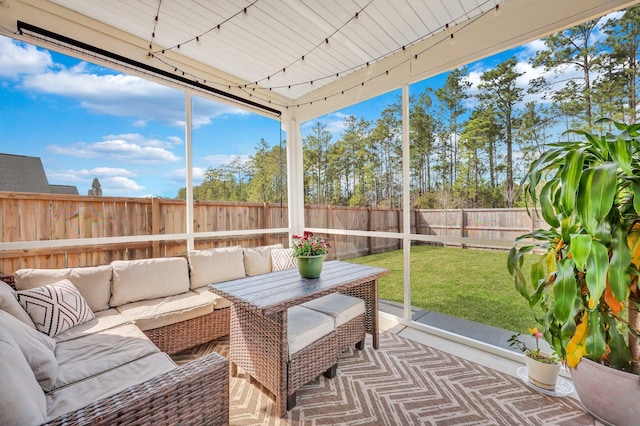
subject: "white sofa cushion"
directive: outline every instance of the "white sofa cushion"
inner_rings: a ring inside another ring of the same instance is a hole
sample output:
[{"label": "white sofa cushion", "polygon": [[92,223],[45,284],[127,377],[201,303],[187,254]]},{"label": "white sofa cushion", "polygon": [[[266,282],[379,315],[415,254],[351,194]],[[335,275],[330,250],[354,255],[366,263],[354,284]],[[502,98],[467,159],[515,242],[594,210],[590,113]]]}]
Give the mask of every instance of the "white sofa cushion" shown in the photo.
[{"label": "white sofa cushion", "polygon": [[191,291],[201,296],[206,298],[214,303],[214,310],[223,309],[232,306],[234,302],[228,301],[230,300],[224,298],[209,291],[209,286],[203,286],[205,287],[196,288]]},{"label": "white sofa cushion", "polygon": [[111,294],[111,279],[112,273],[110,264],[101,266],[58,269],[23,269],[19,270],[14,273],[15,282],[17,290],[24,290],[55,283],[63,279],[67,279],[72,282],[86,300],[91,310],[95,312],[109,309],[109,301]]},{"label": "white sofa cushion", "polygon": [[23,322],[35,330],[35,326],[31,318],[18,301],[16,293],[9,285],[3,282],[0,282],[0,309],[7,312],[19,320]]},{"label": "white sofa cushion", "polygon": [[177,366],[166,353],[154,353],[113,369],[77,382],[71,385],[54,390],[46,395],[47,411],[47,420],[51,420],[65,413],[77,410],[99,399],[110,396],[132,386],[146,381],[177,368]]},{"label": "white sofa cushion", "polygon": [[362,299],[355,297],[336,293],[332,293],[302,304],[301,306],[312,309],[331,316],[335,322],[335,326],[338,327],[357,317],[365,313],[365,304]]},{"label": "white sofa cushion", "polygon": [[182,294],[151,300],[146,300],[118,306],[117,309],[122,315],[134,322],[137,327],[144,331],[154,329],[212,313],[214,308],[213,302],[205,297],[192,292],[188,292]]},{"label": "white sofa cushion", "polygon": [[52,337],[70,328],[90,320],[95,317],[85,300],[75,286],[67,278],[56,283],[17,292],[18,301],[30,316],[38,330]]},{"label": "white sofa cushion", "polygon": [[297,265],[296,261],[294,257],[294,252],[293,248],[285,248],[281,249],[272,249],[270,253],[271,259],[272,271],[278,271],[295,268]]},{"label": "white sofa cushion", "polygon": [[67,330],[55,336],[55,341],[58,343],[82,337],[125,324],[132,324],[132,322],[127,318],[119,313],[116,308],[109,309],[95,313],[95,318],[82,324]]},{"label": "white sofa cushion", "polygon": [[243,258],[243,249],[239,246],[224,247],[207,250],[195,250],[189,251],[188,256],[190,266],[191,280],[191,289],[198,288],[213,283],[217,283],[245,277],[245,270]]},{"label": "white sofa cushion", "polygon": [[60,388],[76,382],[84,380],[101,373],[131,362],[150,354],[160,352],[158,348],[150,341],[142,331],[130,323],[79,338],[58,343],[55,350],[55,354],[58,361],[58,376],[54,389]]},{"label": "white sofa cushion", "polygon": [[334,331],[334,318],[316,311],[299,306],[292,306],[287,311],[287,337],[288,341],[289,357],[326,335]]},{"label": "white sofa cushion", "polygon": [[0,310],[0,330],[6,334],[9,339],[13,339],[15,346],[19,348],[21,352],[31,369],[33,375],[41,387],[46,391],[52,389],[57,379],[58,373],[58,364],[54,354],[56,344],[55,340],[20,321],[5,311]]},{"label": "white sofa cushion", "polygon": [[271,249],[283,249],[283,244],[276,244],[274,245],[262,246],[254,248],[247,248],[243,249],[244,259],[244,268],[247,276],[253,276],[272,272],[271,257]]},{"label": "white sofa cushion", "polygon": [[110,301],[112,308],[128,303],[174,295],[189,291],[189,277],[187,259],[178,257],[158,258],[127,261],[115,261],[111,263],[113,270],[112,295]]},{"label": "white sofa cushion", "polygon": [[47,408],[45,396],[22,352],[13,339],[4,329],[0,328],[0,376],[2,380],[0,387],[0,410],[1,416],[0,421],[1,425],[23,425],[28,426],[41,424],[45,421]]}]

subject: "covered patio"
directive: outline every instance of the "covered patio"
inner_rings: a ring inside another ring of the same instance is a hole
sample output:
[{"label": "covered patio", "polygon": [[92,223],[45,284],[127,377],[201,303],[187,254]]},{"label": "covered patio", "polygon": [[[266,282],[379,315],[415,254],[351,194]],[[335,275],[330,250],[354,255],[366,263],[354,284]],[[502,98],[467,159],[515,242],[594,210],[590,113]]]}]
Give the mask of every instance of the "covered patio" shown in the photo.
[{"label": "covered patio", "polygon": [[[410,247],[413,241],[471,243],[468,239],[431,236],[411,233],[409,186],[409,88],[411,84],[614,11],[636,4],[638,0],[567,0],[562,2],[547,0],[427,0],[327,2],[261,1],[216,1],[213,6],[194,1],[180,2],[153,0],[106,2],[74,0],[0,0],[0,34],[182,90],[185,94],[186,224],[186,233],[151,237],[160,240],[186,240],[188,249],[194,249],[196,238],[278,233],[298,234],[305,230],[336,236],[354,235],[401,240],[404,251],[404,303],[381,313],[382,327],[391,333],[513,376],[522,362],[520,355],[496,346],[486,339],[463,336],[417,320],[412,312],[410,281]],[[305,224],[301,125],[306,121],[400,88],[402,92],[403,132],[403,202],[402,206],[403,232],[367,232],[335,228],[311,228]],[[191,115],[193,94],[279,120],[286,134],[288,220],[285,228],[198,232],[193,227],[192,123]],[[0,242],[0,250],[33,249],[56,246],[79,246],[134,241],[149,237],[122,237],[81,240]],[[494,245],[508,247],[512,241],[493,241]]]}]

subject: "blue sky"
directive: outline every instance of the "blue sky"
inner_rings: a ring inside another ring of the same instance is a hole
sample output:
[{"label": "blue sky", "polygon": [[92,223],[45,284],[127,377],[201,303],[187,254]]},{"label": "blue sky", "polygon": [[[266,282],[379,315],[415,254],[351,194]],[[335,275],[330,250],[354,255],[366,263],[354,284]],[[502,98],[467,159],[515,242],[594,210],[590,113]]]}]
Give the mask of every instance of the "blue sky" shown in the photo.
[{"label": "blue sky", "polygon": [[[5,153],[41,157],[50,184],[76,185],[80,194],[86,194],[95,176],[100,180],[104,195],[137,197],[146,196],[175,197],[179,188],[185,186],[184,105],[183,92],[0,36],[0,152]],[[194,182],[199,183],[204,170],[232,161],[235,157],[251,156],[262,137],[271,145],[279,144],[280,133],[278,121],[194,96],[193,117]],[[543,46],[541,41],[534,42],[469,65],[473,93],[483,72],[512,55],[519,59],[518,69],[525,74],[519,81],[524,88],[530,79],[547,73],[531,67],[525,59]],[[390,93],[319,118],[334,135],[334,141],[340,137],[344,116],[351,115],[374,120],[387,105],[396,101],[400,90]],[[411,94],[422,92],[425,86],[440,87],[446,76],[442,75],[411,85]],[[314,123],[304,123],[302,128],[303,134]],[[565,70],[564,78],[573,70]]]}]

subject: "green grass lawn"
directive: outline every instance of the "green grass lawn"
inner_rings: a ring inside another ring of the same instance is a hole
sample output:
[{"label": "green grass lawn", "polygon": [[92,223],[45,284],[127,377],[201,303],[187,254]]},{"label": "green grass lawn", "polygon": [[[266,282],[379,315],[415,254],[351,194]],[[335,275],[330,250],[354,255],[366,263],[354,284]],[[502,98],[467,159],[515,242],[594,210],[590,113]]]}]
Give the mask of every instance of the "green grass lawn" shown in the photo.
[{"label": "green grass lawn", "polygon": [[[506,265],[508,255],[506,251],[496,251],[424,246],[416,246],[411,248],[411,302],[413,306],[502,328],[519,332],[526,332],[527,328],[534,325],[533,316],[526,300],[520,296],[515,289],[512,276],[508,272]],[[377,254],[347,260],[351,262],[387,268],[392,273],[379,280],[379,298],[403,303],[403,256],[400,250]]]}]

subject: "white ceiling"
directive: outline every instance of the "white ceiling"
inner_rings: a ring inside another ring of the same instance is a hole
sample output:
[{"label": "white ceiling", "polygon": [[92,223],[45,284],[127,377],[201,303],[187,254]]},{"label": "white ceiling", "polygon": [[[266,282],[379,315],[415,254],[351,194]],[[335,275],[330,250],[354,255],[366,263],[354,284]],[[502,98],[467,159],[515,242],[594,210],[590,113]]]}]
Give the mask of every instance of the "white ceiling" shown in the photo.
[{"label": "white ceiling", "polygon": [[429,37],[442,33],[447,25],[452,27],[491,10],[506,0],[308,0],[218,0],[214,1],[180,0],[97,1],[77,0],[53,0],[58,4],[148,41],[158,66],[172,64],[172,59],[165,54],[167,50],[179,51],[182,55],[268,89],[292,99],[296,99],[356,70],[364,67]]},{"label": "white ceiling", "polygon": [[[256,0],[0,0],[0,33],[172,85],[184,87],[191,81],[232,95],[211,97],[232,102],[242,99],[306,119],[323,114],[448,70],[640,1],[634,0]],[[164,77],[119,64],[87,51],[18,31],[18,20],[162,71]],[[172,81],[171,76],[182,76],[183,82]]]}]

